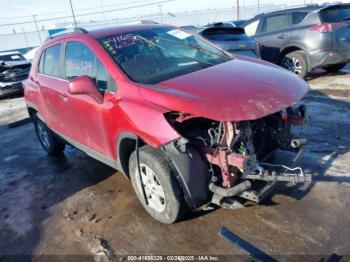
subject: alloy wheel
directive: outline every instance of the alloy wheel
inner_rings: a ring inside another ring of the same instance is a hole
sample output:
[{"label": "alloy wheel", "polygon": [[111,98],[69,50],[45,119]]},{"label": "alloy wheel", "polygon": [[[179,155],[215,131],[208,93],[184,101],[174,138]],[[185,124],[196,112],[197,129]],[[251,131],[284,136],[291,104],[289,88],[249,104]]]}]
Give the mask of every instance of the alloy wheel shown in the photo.
[{"label": "alloy wheel", "polygon": [[38,135],[40,140],[45,147],[45,148],[49,148],[50,144],[49,139],[49,135],[46,126],[41,121],[37,121],[37,125]]},{"label": "alloy wheel", "polygon": [[291,58],[285,57],[282,66],[288,70],[298,75],[300,75],[301,74],[303,69],[301,63],[298,58],[294,57]]},{"label": "alloy wheel", "polygon": [[[142,163],[140,164],[140,168],[142,179],[142,185],[144,189],[148,203],[149,207],[156,211],[160,213],[164,211],[166,203],[165,198],[165,193],[163,188],[159,182],[158,178],[154,171],[148,166]],[[137,185],[139,190],[143,195],[139,176],[137,173]]]}]

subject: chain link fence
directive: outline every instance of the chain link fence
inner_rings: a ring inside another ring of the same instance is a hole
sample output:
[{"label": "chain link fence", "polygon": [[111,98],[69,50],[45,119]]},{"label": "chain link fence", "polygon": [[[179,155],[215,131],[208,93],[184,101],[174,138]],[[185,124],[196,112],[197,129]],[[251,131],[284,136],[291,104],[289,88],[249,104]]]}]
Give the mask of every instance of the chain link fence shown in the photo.
[{"label": "chain link fence", "polygon": [[[136,17],[122,19],[114,18],[116,19],[109,18],[105,20],[89,22],[78,22],[78,27],[82,27],[88,30],[95,29],[101,27],[109,27],[122,24],[135,23],[139,22],[143,20],[152,21],[179,26],[189,25],[202,26],[212,23],[223,21],[237,20],[237,8],[226,8],[224,9],[210,9],[198,11],[175,13],[167,13],[161,14],[159,13],[151,15],[144,15]],[[9,50],[28,49],[26,48],[38,46],[49,36],[49,30],[38,30],[40,31],[24,32],[15,32],[12,34],[0,35],[0,51]],[[259,13],[286,8],[288,4],[266,4],[262,5],[240,6],[240,19],[248,19],[253,17]],[[55,24],[55,27],[68,28],[73,27],[72,21],[62,21]]]}]

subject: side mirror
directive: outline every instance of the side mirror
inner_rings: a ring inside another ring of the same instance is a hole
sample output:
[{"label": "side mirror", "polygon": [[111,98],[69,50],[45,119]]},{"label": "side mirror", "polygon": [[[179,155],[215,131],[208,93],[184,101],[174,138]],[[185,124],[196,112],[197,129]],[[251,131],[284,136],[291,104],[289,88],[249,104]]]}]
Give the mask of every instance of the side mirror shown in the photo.
[{"label": "side mirror", "polygon": [[103,101],[103,97],[101,93],[98,90],[94,81],[88,76],[80,76],[73,79],[69,82],[68,91],[69,94],[74,95],[87,95],[94,99],[97,103],[102,103]]}]

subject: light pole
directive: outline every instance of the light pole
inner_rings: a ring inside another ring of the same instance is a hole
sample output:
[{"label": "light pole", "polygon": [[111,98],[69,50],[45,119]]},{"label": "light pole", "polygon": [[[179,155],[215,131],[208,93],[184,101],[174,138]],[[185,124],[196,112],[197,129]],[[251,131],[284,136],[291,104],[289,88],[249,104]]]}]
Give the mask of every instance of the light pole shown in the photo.
[{"label": "light pole", "polygon": [[26,47],[29,47],[27,38],[24,27],[22,27],[22,30],[25,42]]},{"label": "light pole", "polygon": [[239,0],[236,0],[237,4],[237,20],[241,19],[240,18],[240,8],[239,4],[240,6]]},{"label": "light pole", "polygon": [[102,9],[104,20],[105,24],[106,22],[106,18],[104,6],[103,1],[104,0],[100,0],[100,2]]},{"label": "light pole", "polygon": [[163,25],[163,16],[162,9],[162,5],[159,5],[160,16],[161,18],[161,22]]},{"label": "light pole", "polygon": [[33,19],[35,24],[37,33],[40,43],[41,45],[42,43],[42,41],[38,26],[36,18],[36,15],[33,15]]},{"label": "light pole", "polygon": [[72,2],[72,0],[69,0],[72,14],[74,22],[74,27],[77,28],[77,25],[75,16],[73,7]]}]

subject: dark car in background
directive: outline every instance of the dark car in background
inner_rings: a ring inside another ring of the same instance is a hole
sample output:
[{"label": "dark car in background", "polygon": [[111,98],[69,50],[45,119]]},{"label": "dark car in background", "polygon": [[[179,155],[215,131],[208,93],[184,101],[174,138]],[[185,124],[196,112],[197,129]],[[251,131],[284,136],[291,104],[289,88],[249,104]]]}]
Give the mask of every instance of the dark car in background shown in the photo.
[{"label": "dark car in background", "polygon": [[13,51],[11,52],[0,52],[0,98],[4,97],[11,94],[18,93],[22,92],[23,88],[22,87],[22,81],[28,78],[29,72],[31,67],[31,63],[23,57],[21,53],[17,51]]},{"label": "dark car in background", "polygon": [[229,21],[223,22],[219,22],[211,24],[209,24],[205,27],[215,27],[213,26],[218,27],[240,27],[244,26],[244,24],[249,20],[242,19],[240,20]]},{"label": "dark car in background", "polygon": [[213,26],[204,28],[200,28],[192,26],[182,27],[187,31],[201,36],[219,46],[230,53],[235,54],[247,56],[256,58],[260,58],[260,54],[259,45],[256,41],[246,35],[243,28],[226,26],[225,23],[218,23]]},{"label": "dark car in background", "polygon": [[248,21],[245,19],[241,19],[239,20],[235,20],[231,22],[234,27],[240,27],[244,26],[244,24]]},{"label": "dark car in background", "polygon": [[309,5],[301,7],[282,10],[261,14],[248,21],[244,26],[247,35],[250,36],[259,42],[261,47],[261,55],[263,59],[282,66],[289,70],[294,72],[304,78],[309,72],[315,68],[323,68],[331,73],[340,70],[350,59],[350,4],[326,4],[324,5]]}]

